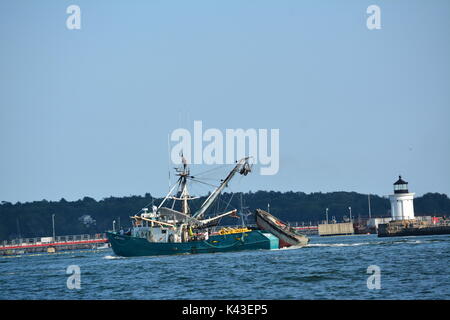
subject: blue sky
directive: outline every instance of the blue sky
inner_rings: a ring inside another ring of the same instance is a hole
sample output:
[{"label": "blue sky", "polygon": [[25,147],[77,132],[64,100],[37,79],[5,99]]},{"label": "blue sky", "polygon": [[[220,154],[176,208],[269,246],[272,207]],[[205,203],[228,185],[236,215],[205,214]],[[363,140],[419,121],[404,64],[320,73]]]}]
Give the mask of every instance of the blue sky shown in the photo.
[{"label": "blue sky", "polygon": [[[192,128],[194,120],[202,120],[204,128],[280,128],[280,171],[274,176],[251,175],[235,191],[266,190],[317,192],[348,191],[388,195],[398,174],[402,174],[415,193],[438,192],[450,194],[450,128],[450,80],[450,1],[421,1],[132,1],[41,1],[5,0],[0,3],[0,146],[0,201],[74,200],[88,195],[95,198],[149,193],[160,196],[167,192],[167,135],[178,127]],[[66,9],[71,3],[81,7],[81,30],[68,30]],[[366,9],[371,3],[381,7],[381,30],[368,30]]]}]

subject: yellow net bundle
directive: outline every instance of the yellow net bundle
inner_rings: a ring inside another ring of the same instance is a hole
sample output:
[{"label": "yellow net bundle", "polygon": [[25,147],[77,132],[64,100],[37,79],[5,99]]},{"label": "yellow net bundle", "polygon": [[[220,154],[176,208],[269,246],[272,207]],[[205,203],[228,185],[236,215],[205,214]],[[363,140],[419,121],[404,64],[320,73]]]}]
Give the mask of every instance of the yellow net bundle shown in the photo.
[{"label": "yellow net bundle", "polygon": [[231,234],[247,232],[251,231],[250,229],[246,228],[237,228],[223,227],[218,233],[221,235]]}]

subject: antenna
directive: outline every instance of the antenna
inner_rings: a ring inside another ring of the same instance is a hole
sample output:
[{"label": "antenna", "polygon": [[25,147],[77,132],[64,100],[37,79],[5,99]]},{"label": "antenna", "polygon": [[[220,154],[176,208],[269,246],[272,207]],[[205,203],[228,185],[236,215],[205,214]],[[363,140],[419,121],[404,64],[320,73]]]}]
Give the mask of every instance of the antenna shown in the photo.
[{"label": "antenna", "polygon": [[170,172],[170,134],[168,134],[167,138],[168,154],[168,187],[170,190],[171,186],[170,179],[171,179]]}]

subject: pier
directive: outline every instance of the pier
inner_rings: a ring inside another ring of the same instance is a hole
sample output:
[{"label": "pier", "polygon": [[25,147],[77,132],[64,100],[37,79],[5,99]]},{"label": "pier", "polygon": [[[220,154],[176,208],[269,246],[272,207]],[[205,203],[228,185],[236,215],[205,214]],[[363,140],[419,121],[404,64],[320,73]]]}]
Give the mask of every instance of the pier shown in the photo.
[{"label": "pier", "polygon": [[0,242],[0,255],[15,255],[20,254],[42,252],[53,253],[59,251],[82,249],[95,249],[103,245],[108,242],[105,233],[100,233],[98,234],[90,235],[88,234],[51,237],[25,238],[21,239],[7,240]]},{"label": "pier", "polygon": [[317,235],[319,230],[318,226],[314,226],[313,225],[309,226],[302,226],[294,227],[292,228],[298,231],[303,234],[308,235]]},{"label": "pier", "polygon": [[392,221],[386,224],[380,224],[379,227],[378,237],[410,236],[418,236],[437,235],[450,234],[450,221],[446,220],[441,220],[432,224],[414,219],[412,220],[406,220]]}]

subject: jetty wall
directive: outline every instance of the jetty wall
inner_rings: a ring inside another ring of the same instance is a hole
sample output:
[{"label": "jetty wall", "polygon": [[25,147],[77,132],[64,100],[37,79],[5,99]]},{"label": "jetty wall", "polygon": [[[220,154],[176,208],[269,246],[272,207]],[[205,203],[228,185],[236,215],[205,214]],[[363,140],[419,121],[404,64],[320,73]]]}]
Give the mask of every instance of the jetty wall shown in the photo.
[{"label": "jetty wall", "polygon": [[319,224],[318,227],[318,231],[320,236],[324,236],[343,235],[349,235],[354,234],[354,231],[353,224],[350,222],[346,223],[342,223],[324,224]]}]

